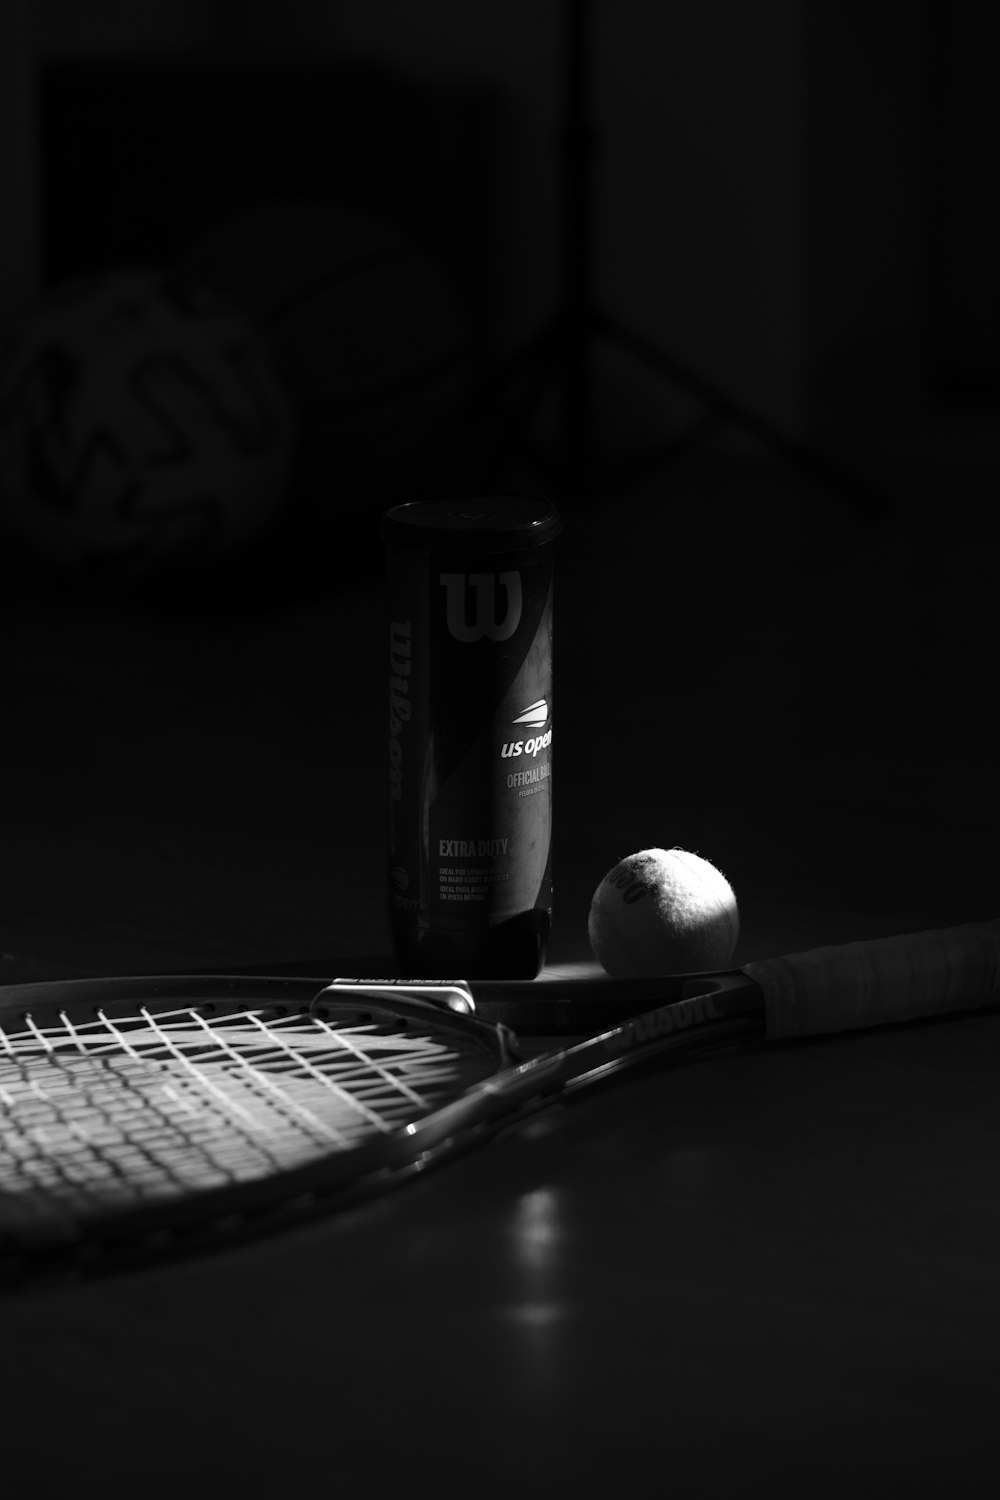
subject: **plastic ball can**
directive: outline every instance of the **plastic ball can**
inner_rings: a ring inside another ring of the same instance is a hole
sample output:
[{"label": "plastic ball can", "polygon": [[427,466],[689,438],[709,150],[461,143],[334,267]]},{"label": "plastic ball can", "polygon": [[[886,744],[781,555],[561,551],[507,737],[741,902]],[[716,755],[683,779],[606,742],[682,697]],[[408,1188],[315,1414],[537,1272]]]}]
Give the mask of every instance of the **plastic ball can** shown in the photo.
[{"label": "plastic ball can", "polygon": [[388,659],[388,919],[396,960],[409,977],[534,978],[544,962],[552,915],[552,692],[553,544],[561,526],[552,503],[527,496],[417,501],[386,510],[381,526],[387,557]]}]

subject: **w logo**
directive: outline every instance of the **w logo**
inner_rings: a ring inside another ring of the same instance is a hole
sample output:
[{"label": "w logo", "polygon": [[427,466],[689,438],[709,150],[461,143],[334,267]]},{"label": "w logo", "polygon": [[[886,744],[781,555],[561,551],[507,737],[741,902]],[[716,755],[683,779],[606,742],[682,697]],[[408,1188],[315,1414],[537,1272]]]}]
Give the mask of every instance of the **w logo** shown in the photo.
[{"label": "w logo", "polygon": [[[507,641],[516,631],[522,613],[522,592],[520,575],[516,570],[498,573],[440,574],[440,580],[446,591],[446,619],[450,636],[463,643],[471,643],[485,638],[495,641]],[[498,614],[498,583],[504,594],[504,611],[501,618]],[[472,619],[468,618],[471,591]]]}]

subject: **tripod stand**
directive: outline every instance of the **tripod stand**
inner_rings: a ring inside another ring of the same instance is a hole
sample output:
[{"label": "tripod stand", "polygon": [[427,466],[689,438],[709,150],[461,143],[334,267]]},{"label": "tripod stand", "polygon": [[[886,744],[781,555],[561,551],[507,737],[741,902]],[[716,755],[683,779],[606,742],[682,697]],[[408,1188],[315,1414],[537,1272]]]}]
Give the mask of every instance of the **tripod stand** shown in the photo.
[{"label": "tripod stand", "polygon": [[669,383],[699,404],[703,413],[679,433],[628,467],[631,475],[676,461],[721,425],[735,426],[820,481],[842,490],[859,509],[874,515],[886,511],[889,501],[834,461],[724,393],[709,380],[657,347],[653,341],[603,311],[593,300],[592,167],[596,138],[589,106],[590,18],[588,0],[564,0],[564,119],[562,132],[561,303],[555,314],[486,384],[482,402],[492,410],[506,410],[506,419],[491,452],[494,470],[525,448],[527,425],[547,388],[555,389],[558,417],[554,451],[541,466],[550,468],[557,487],[573,500],[586,499],[598,489],[593,354],[598,343],[615,348],[658,379]]}]

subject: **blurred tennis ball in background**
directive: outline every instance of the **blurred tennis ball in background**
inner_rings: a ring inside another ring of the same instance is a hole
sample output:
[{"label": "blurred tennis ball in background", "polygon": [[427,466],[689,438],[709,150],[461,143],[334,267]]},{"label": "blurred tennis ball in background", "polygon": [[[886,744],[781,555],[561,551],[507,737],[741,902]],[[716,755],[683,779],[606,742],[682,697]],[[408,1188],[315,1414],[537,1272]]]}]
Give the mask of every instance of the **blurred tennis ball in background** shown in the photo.
[{"label": "blurred tennis ball in background", "polygon": [[116,269],[58,287],[45,299],[0,364],[0,509],[10,529],[43,561],[66,573],[124,582],[205,568],[248,547],[274,524],[284,502],[295,441],[293,412],[262,339],[243,313],[226,306],[200,286],[156,270]]},{"label": "blurred tennis ball in background", "polygon": [[615,865],[602,880],[593,896],[587,929],[594,954],[606,971],[614,977],[649,976],[724,968],[730,963],[740,931],[736,895],[724,875],[706,859],[685,850],[651,848],[632,854]]},{"label": "blurred tennis ball in background", "polygon": [[466,312],[445,271],[434,256],[398,228],[331,199],[263,202],[211,225],[181,256],[180,266],[249,315],[264,334],[296,411],[300,434],[297,485],[303,515],[321,528],[368,520],[386,499],[414,489],[426,468],[448,450],[467,393],[469,337]]}]

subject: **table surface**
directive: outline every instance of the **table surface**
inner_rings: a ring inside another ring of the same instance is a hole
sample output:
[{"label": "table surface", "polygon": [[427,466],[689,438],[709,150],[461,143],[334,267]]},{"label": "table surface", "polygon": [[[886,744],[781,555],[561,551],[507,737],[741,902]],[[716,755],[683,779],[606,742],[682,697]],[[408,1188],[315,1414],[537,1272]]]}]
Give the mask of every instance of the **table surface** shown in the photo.
[{"label": "table surface", "polygon": [[[1,1307],[6,1466],[52,1495],[98,1471],[105,1495],[297,1493],[345,1475],[380,1494],[426,1475],[443,1494],[647,1493],[653,1475],[682,1495],[731,1495],[764,1484],[771,1495],[996,1493],[1000,1464],[992,1433],[1000,1376],[1000,1022],[988,1014],[724,1058],[608,1091],[546,1116],[415,1186],[289,1234],[191,1262],[6,1296]],[[723,868],[741,899],[740,961],[830,942],[998,915],[993,579],[998,553],[946,498],[954,476],[937,476],[889,525],[864,524],[843,497],[754,461],[732,459],[666,476],[654,490],[564,516],[556,608],[556,922],[552,959],[585,958],[589,894],[620,855],[653,844],[694,848]],[[303,586],[187,606],[82,593],[45,580],[9,551],[3,563],[3,699],[0,798],[0,948],[5,979],[313,964],[323,971],[382,952],[384,639],[377,547],[350,551],[332,535]]]}]

